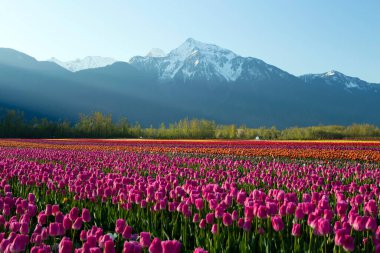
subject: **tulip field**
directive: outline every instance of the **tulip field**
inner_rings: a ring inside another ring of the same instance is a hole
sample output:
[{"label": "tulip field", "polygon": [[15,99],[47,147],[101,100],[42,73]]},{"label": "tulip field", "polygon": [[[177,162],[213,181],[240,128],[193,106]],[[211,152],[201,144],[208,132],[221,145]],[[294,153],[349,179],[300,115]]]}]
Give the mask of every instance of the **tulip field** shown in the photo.
[{"label": "tulip field", "polygon": [[168,253],[191,252],[199,253],[256,252],[380,252],[379,200],[380,192],[380,141],[225,141],[203,140],[191,141],[73,139],[62,140],[2,139],[0,143],[0,252],[30,252],[37,253],[60,252],[97,253],[132,252]]}]

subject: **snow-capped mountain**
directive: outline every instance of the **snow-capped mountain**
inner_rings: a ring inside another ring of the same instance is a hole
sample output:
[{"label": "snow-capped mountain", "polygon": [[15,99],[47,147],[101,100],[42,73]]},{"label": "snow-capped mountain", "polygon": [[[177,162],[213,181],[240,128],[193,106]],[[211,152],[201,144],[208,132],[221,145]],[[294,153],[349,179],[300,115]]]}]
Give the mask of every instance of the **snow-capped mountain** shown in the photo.
[{"label": "snow-capped mountain", "polygon": [[212,44],[203,43],[190,38],[181,45],[165,56],[157,57],[150,55],[144,57],[138,56],[131,58],[130,63],[138,69],[142,71],[154,74],[160,81],[193,81],[195,80],[225,82],[234,82],[240,80],[244,80],[248,81],[255,80],[259,81],[263,80],[279,78],[289,78],[293,76],[271,65],[267,64],[263,61],[252,57],[242,57],[231,51]]},{"label": "snow-capped mountain", "polygon": [[333,70],[320,74],[308,74],[300,76],[300,79],[304,81],[304,82],[308,84],[319,83],[324,83],[328,85],[338,85],[346,89],[357,89],[362,90],[375,89],[379,88],[379,85],[366,82],[356,77],[351,77],[334,70]]},{"label": "snow-capped mountain", "polygon": [[158,48],[153,48],[147,53],[146,57],[162,57],[166,56],[166,55],[164,51]]},{"label": "snow-capped mountain", "polygon": [[70,71],[75,72],[82,70],[89,69],[105,67],[106,66],[111,65],[116,62],[118,61],[112,58],[96,56],[88,56],[82,59],[78,59],[71,61],[64,62],[59,60],[55,58],[54,57],[48,60],[49,61],[53,62]]}]

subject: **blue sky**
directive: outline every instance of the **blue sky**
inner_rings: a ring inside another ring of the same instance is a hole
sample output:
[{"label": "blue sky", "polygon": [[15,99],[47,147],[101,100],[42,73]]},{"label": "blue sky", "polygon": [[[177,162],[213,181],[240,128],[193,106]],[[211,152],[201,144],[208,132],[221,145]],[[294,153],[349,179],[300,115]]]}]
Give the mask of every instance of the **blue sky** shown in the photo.
[{"label": "blue sky", "polygon": [[110,56],[120,60],[126,60],[135,55],[145,55],[152,47],[158,47],[167,52],[176,47],[189,37],[202,41],[212,43],[232,50],[240,55],[256,57],[296,75],[307,73],[320,73],[333,69],[368,81],[380,83],[380,1],[376,0],[356,1],[352,0],[317,0],[313,1],[297,0],[289,1],[275,0],[258,1],[250,0],[194,0],[190,1],[176,0],[145,1],[141,0],[130,1],[72,0],[59,1],[55,0],[21,1],[2,0],[0,7],[0,47],[9,47],[29,54],[40,60],[56,57],[63,60],[70,60],[90,55]]}]

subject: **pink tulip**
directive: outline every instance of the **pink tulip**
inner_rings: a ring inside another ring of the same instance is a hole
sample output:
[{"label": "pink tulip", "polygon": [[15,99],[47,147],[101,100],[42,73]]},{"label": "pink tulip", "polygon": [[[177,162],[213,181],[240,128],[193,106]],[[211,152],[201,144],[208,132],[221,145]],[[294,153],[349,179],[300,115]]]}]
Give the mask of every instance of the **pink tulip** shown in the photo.
[{"label": "pink tulip", "polygon": [[163,253],[180,253],[181,249],[181,243],[179,241],[173,240],[169,240],[165,241],[162,241],[161,246],[162,244]]},{"label": "pink tulip", "polygon": [[278,231],[282,231],[284,229],[284,225],[283,221],[281,217],[276,215],[277,216],[272,217],[272,226],[274,230],[278,232]]},{"label": "pink tulip", "polygon": [[79,209],[77,207],[73,207],[70,211],[69,216],[70,220],[74,222],[78,217],[79,215]]},{"label": "pink tulip", "polygon": [[125,243],[124,241],[123,252],[124,253],[140,253],[142,252],[142,248],[141,245],[136,242],[130,242],[126,241]]},{"label": "pink tulip", "polygon": [[23,252],[24,252],[29,241],[29,239],[27,235],[20,235],[20,234],[16,236],[13,241],[10,245],[10,252],[14,253]]},{"label": "pink tulip", "polygon": [[101,235],[98,240],[98,244],[99,248],[102,248],[102,250],[105,246],[105,242],[110,241],[112,241],[112,239],[109,234],[105,234],[107,235]]},{"label": "pink tulip", "polygon": [[213,234],[217,234],[218,232],[218,228],[217,224],[213,224],[211,229],[211,233]]},{"label": "pink tulip", "polygon": [[149,252],[152,253],[162,253],[163,251],[162,245],[161,244],[161,240],[158,238],[154,238],[149,247]]},{"label": "pink tulip", "polygon": [[51,216],[52,214],[52,205],[51,204],[47,204],[46,206],[45,213],[47,216]]},{"label": "pink tulip", "polygon": [[368,217],[367,219],[367,217],[363,217],[358,215],[359,216],[356,216],[354,221],[352,225],[353,228],[357,231],[363,231],[365,229]]},{"label": "pink tulip", "polygon": [[372,199],[368,201],[365,205],[365,211],[366,211],[371,215],[376,215],[377,213],[377,205],[375,200]]},{"label": "pink tulip", "polygon": [[322,235],[322,236],[326,235],[330,233],[331,227],[329,220],[328,220],[324,218],[320,218],[319,220],[318,218],[317,224],[315,230],[316,234],[318,235]]},{"label": "pink tulip", "polygon": [[87,223],[91,221],[91,215],[89,210],[85,208],[82,209],[82,214],[81,216],[83,220],[83,221]]},{"label": "pink tulip", "polygon": [[252,222],[250,221],[244,221],[243,226],[243,230],[247,232],[251,230]]},{"label": "pink tulip", "polygon": [[233,221],[237,221],[239,217],[237,210],[234,210],[232,213],[232,219]]},{"label": "pink tulip", "polygon": [[204,207],[204,203],[202,198],[199,198],[195,200],[195,206],[197,210],[202,210]]},{"label": "pink tulip", "polygon": [[148,232],[141,232],[140,235],[140,245],[144,248],[145,248],[149,247],[150,243],[150,233]]},{"label": "pink tulip", "polygon": [[218,218],[222,218],[224,213],[225,213],[223,208],[221,207],[217,207],[215,210],[215,218],[220,219]]},{"label": "pink tulip", "polygon": [[38,222],[41,226],[42,225],[46,224],[47,219],[47,215],[43,212],[41,212],[38,216]]},{"label": "pink tulip", "polygon": [[297,205],[295,203],[291,202],[289,202],[286,206],[286,214],[289,215],[293,215],[295,212]]},{"label": "pink tulip", "polygon": [[300,237],[301,235],[301,225],[297,223],[295,223],[294,225],[293,223],[292,231],[292,235],[296,237]]},{"label": "pink tulip", "polygon": [[196,248],[193,253],[208,253],[208,251],[204,250],[205,249],[198,247],[200,248]]},{"label": "pink tulip", "polygon": [[301,220],[303,219],[305,215],[303,211],[302,206],[298,205],[296,208],[295,212],[295,216],[297,220]]},{"label": "pink tulip", "polygon": [[284,204],[280,206],[279,213],[280,216],[286,216],[287,212],[286,214],[286,205]]},{"label": "pink tulip", "polygon": [[195,213],[193,217],[193,222],[195,223],[199,222],[199,214],[197,213]]},{"label": "pink tulip", "polygon": [[206,223],[208,224],[212,224],[214,221],[214,215],[212,213],[208,213],[207,215],[206,213]]},{"label": "pink tulip", "polygon": [[33,193],[29,193],[28,196],[28,200],[30,203],[34,203],[36,199],[35,195]]},{"label": "pink tulip", "polygon": [[132,234],[132,227],[127,225],[126,225],[122,233],[122,237],[125,239],[130,239]]},{"label": "pink tulip", "polygon": [[62,223],[64,218],[64,216],[62,212],[59,211],[55,213],[55,222]]},{"label": "pink tulip", "polygon": [[90,253],[102,253],[102,250],[98,247],[94,247],[90,248]]},{"label": "pink tulip", "polygon": [[73,248],[73,244],[71,240],[69,238],[65,237],[64,237],[59,244],[59,253],[71,253]]},{"label": "pink tulip", "polygon": [[199,228],[204,229],[205,229],[206,225],[206,220],[205,219],[201,219],[200,223],[199,224]]},{"label": "pink tulip", "polygon": [[257,211],[257,217],[261,219],[266,219],[267,217],[267,210],[266,206],[261,205],[261,207],[260,205]]},{"label": "pink tulip", "polygon": [[10,247],[7,246],[10,246],[11,242],[9,239],[3,239],[0,244],[0,252],[6,252],[6,249]]},{"label": "pink tulip", "polygon": [[233,222],[232,217],[230,213],[224,213],[223,216],[223,224],[226,226],[231,226]]},{"label": "pink tulip", "polygon": [[237,196],[237,203],[241,205],[243,205],[245,201],[246,197],[246,193],[243,191],[239,191],[238,195]]},{"label": "pink tulip", "polygon": [[104,245],[104,251],[102,252],[107,253],[114,253],[116,252],[114,242],[111,240],[109,240],[105,242]]},{"label": "pink tulip", "polygon": [[63,226],[65,230],[68,230],[72,228],[73,223],[69,217],[69,215],[65,215],[63,221]]},{"label": "pink tulip", "polygon": [[[59,211],[60,213],[59,205],[56,205],[56,204],[52,206],[52,215],[55,216]],[[48,215],[48,212],[45,213]],[[48,206],[45,207],[48,208]],[[49,211],[48,209],[47,211]]]},{"label": "pink tulip", "polygon": [[72,229],[76,230],[80,230],[82,226],[83,222],[83,221],[81,217],[80,217],[76,218],[76,219],[72,226]]},{"label": "pink tulip", "polygon": [[97,244],[97,240],[96,236],[88,235],[87,236],[87,242],[90,247],[95,247]]},{"label": "pink tulip", "polygon": [[240,228],[243,228],[244,223],[244,219],[243,218],[239,218],[237,222],[237,226]]},{"label": "pink tulip", "polygon": [[365,227],[367,230],[371,230],[374,234],[377,228],[377,223],[375,218],[371,217],[370,216],[367,220],[366,225],[365,223]]},{"label": "pink tulip", "polygon": [[354,251],[355,248],[354,241],[353,237],[349,235],[344,235],[344,238],[342,244],[343,249],[350,252]]},{"label": "pink tulip", "polygon": [[65,229],[63,229],[63,225],[60,223],[54,222],[49,224],[49,235],[53,237],[55,237],[61,235],[62,235],[63,231],[61,231]]},{"label": "pink tulip", "polygon": [[86,241],[87,239],[87,231],[86,230],[82,230],[80,234],[80,240],[82,241]]},{"label": "pink tulip", "polygon": [[125,220],[121,219],[119,219],[116,221],[115,232],[118,234],[122,234],[125,228],[126,224]]},{"label": "pink tulip", "polygon": [[21,234],[23,234],[28,235],[29,231],[29,224],[24,222],[22,224],[21,222],[20,230],[19,230]]}]

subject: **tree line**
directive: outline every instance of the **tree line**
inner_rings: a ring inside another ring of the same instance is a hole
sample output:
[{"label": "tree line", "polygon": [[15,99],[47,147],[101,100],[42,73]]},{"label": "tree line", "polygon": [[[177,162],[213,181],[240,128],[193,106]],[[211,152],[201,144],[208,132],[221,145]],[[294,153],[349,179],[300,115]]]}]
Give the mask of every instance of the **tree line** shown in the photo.
[{"label": "tree line", "polygon": [[353,139],[380,138],[380,129],[374,125],[366,124],[355,124],[347,126],[332,125],[328,126],[294,127],[281,130],[274,127],[268,128],[249,128],[245,126],[227,125],[221,125],[217,124],[213,121],[202,119],[190,119],[186,118],[167,125],[163,123],[157,128],[153,127],[144,128],[138,123],[131,124],[126,118],[120,118],[116,123],[110,114],[104,114],[100,112],[95,112],[88,115],[80,114],[77,122],[73,123],[65,120],[61,121],[54,121],[43,118],[26,119],[23,112],[16,110],[3,110],[0,116],[0,138],[146,138],[169,139],[255,139],[274,140],[278,139],[299,140],[340,139],[344,139],[349,138]]}]

